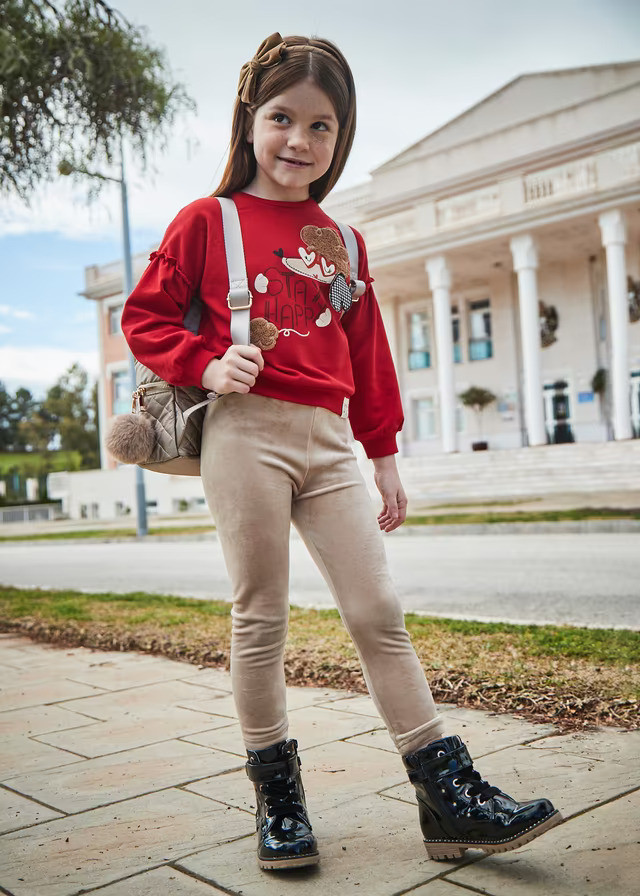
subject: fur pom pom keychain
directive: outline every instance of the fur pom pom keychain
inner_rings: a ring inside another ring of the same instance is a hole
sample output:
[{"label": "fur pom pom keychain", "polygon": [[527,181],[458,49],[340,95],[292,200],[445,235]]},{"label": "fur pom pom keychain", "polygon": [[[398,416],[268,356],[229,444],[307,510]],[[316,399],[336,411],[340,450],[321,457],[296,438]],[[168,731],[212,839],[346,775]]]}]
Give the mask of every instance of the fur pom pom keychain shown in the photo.
[{"label": "fur pom pom keychain", "polygon": [[155,433],[153,420],[141,407],[137,390],[133,394],[132,413],[120,415],[113,419],[106,437],[106,446],[111,455],[121,463],[130,464],[142,464],[150,458],[155,444]]}]

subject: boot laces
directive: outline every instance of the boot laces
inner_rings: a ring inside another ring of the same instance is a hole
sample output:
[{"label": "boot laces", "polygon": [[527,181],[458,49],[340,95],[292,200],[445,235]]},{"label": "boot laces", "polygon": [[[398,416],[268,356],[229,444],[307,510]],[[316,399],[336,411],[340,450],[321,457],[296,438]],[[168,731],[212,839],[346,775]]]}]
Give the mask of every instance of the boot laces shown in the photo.
[{"label": "boot laces", "polygon": [[280,781],[273,781],[261,784],[260,788],[265,798],[265,802],[270,816],[291,816],[295,814],[304,815],[304,808],[302,804],[295,779],[287,779]]},{"label": "boot laces", "polygon": [[460,779],[466,782],[465,793],[470,797],[477,797],[479,802],[485,803],[491,797],[501,794],[500,788],[491,785],[486,781],[482,779],[481,775],[474,769],[470,767],[457,772],[455,780]]}]

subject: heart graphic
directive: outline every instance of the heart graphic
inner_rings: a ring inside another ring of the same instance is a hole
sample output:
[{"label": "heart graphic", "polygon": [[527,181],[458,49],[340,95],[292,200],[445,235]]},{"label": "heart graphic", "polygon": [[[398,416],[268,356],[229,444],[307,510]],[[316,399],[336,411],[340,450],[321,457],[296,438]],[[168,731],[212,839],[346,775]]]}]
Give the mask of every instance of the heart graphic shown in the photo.
[{"label": "heart graphic", "polygon": [[305,251],[304,247],[299,247],[298,251],[301,258],[305,263],[307,267],[311,267],[315,260],[316,255],[313,251],[309,254]]},{"label": "heart graphic", "polygon": [[334,274],[336,269],[335,264],[327,263],[324,257],[321,256],[321,263],[323,272],[325,276],[330,276]]},{"label": "heart graphic", "polygon": [[266,293],[268,286],[269,280],[262,272],[256,276],[254,283],[254,287],[257,292],[262,294]]},{"label": "heart graphic", "polygon": [[326,308],[318,317],[315,322],[318,327],[324,327],[328,326],[331,322],[332,318],[330,309]]}]

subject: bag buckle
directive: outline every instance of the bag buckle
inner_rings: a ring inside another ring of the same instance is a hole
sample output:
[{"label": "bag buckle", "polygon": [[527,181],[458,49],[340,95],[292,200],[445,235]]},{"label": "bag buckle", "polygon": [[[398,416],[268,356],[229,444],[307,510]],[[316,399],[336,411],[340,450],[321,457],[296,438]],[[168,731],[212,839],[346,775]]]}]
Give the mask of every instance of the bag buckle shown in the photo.
[{"label": "bag buckle", "polygon": [[230,289],[227,298],[228,307],[233,311],[236,310],[246,310],[251,308],[252,304],[252,295],[250,291],[247,287]]}]

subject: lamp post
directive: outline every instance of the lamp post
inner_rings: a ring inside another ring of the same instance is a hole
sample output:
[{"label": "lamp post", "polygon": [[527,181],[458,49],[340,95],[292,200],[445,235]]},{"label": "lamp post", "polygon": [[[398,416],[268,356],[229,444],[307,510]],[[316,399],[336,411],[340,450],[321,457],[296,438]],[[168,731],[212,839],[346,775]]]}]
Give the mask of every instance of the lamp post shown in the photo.
[{"label": "lamp post", "polygon": [[[124,286],[125,300],[133,290],[133,275],[131,253],[127,190],[124,166],[124,157],[121,151],[120,177],[109,176],[98,172],[93,172],[83,168],[76,168],[67,161],[61,161],[58,168],[60,174],[67,175],[77,172],[93,178],[115,182],[120,184],[121,194],[122,225],[124,269]],[[135,480],[136,486],[137,533],[139,537],[148,535],[148,528],[144,474],[142,467],[136,466]],[[136,380],[135,359],[129,350],[129,369],[132,388],[135,388]]]}]

